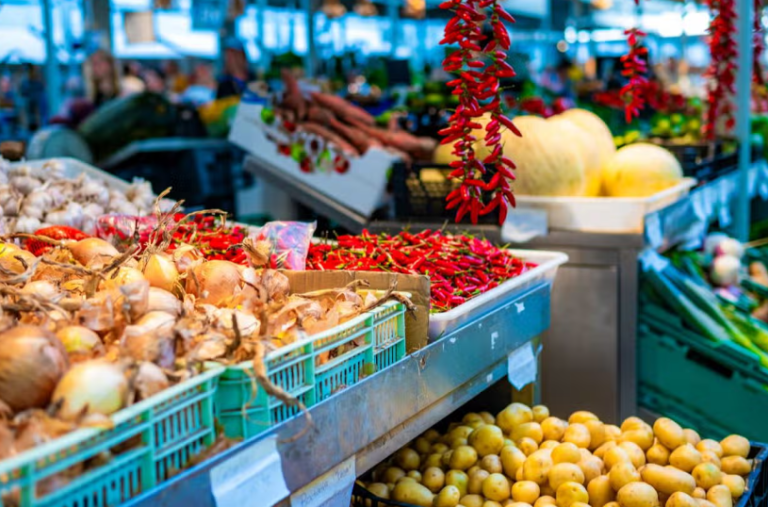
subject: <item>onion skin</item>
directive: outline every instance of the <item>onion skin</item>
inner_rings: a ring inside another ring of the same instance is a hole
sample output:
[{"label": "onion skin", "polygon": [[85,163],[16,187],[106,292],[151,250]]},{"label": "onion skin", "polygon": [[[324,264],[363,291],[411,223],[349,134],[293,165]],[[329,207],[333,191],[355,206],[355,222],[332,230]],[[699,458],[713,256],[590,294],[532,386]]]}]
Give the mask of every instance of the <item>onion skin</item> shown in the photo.
[{"label": "onion skin", "polygon": [[236,264],[228,261],[216,260],[211,260],[195,266],[192,271],[193,275],[188,276],[186,283],[186,292],[196,295],[198,303],[220,306],[233,297],[240,284],[240,272]]},{"label": "onion skin", "polygon": [[0,266],[9,271],[20,274],[26,271],[23,263],[18,259],[20,258],[29,266],[36,261],[35,255],[25,250],[14,250],[6,247],[0,254]]},{"label": "onion skin", "polygon": [[152,254],[149,258],[144,269],[144,275],[152,287],[159,288],[171,292],[177,287],[180,274],[173,260],[168,256],[161,254]]},{"label": "onion skin", "polygon": [[34,326],[20,325],[0,334],[0,398],[16,412],[47,406],[56,386],[68,368],[68,357],[63,344],[48,330]]},{"label": "onion skin", "polygon": [[149,292],[147,312],[160,311],[171,314],[178,317],[182,311],[182,303],[175,295],[163,289],[155,287],[150,287]]},{"label": "onion skin", "polygon": [[53,299],[61,293],[52,282],[47,280],[38,280],[29,282],[21,289],[21,293],[39,296],[40,298]]},{"label": "onion skin", "polygon": [[91,360],[74,365],[64,376],[58,384],[53,394],[53,403],[60,406],[57,416],[66,421],[76,421],[85,415],[96,414],[109,415],[123,408],[127,400],[129,388],[128,382],[119,366],[104,360]]},{"label": "onion skin", "polygon": [[139,366],[138,370],[133,382],[140,400],[146,399],[163,390],[168,388],[170,384],[168,379],[164,372],[156,365],[150,362],[142,362]]},{"label": "onion skin", "polygon": [[146,280],[142,272],[135,268],[122,266],[118,269],[116,274],[112,271],[102,283],[102,287],[107,290],[120,288],[122,286],[138,282],[146,281]]},{"label": "onion skin", "polygon": [[68,326],[57,331],[56,336],[62,343],[69,354],[74,354],[95,355],[103,353],[104,347],[100,337],[94,331],[82,326]]},{"label": "onion skin", "polygon": [[99,238],[86,238],[84,239],[67,245],[74,258],[81,264],[85,266],[89,265],[94,261],[108,261],[120,254],[113,245],[106,241]]}]

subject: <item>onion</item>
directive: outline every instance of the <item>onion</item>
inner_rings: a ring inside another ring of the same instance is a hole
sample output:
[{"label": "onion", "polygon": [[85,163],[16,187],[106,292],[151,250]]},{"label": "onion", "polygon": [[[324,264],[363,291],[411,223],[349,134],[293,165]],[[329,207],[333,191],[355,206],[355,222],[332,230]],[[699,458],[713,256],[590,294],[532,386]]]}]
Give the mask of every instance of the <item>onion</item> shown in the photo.
[{"label": "onion", "polygon": [[147,309],[149,312],[158,311],[164,312],[176,316],[180,316],[182,309],[182,305],[180,300],[173,294],[160,288],[154,287],[150,287],[149,292],[149,300]]},{"label": "onion", "polygon": [[739,280],[739,272],[741,265],[740,260],[736,257],[729,255],[720,255],[714,260],[710,277],[714,284],[722,287],[736,285]]},{"label": "onion", "polygon": [[172,331],[177,319],[174,315],[161,311],[150,311],[141,317],[132,327],[139,327],[145,332],[161,331],[162,332]]},{"label": "onion", "polygon": [[36,259],[35,255],[27,251],[23,250],[4,249],[0,254],[0,267],[18,274],[22,273],[26,270],[24,264],[18,259],[23,259],[27,266],[30,266]]},{"label": "onion", "polygon": [[86,354],[88,355],[101,354],[104,349],[103,344],[99,336],[91,330],[82,326],[68,326],[57,331],[56,336],[62,343],[69,354]]},{"label": "onion", "polygon": [[120,254],[113,245],[103,239],[97,238],[87,238],[67,245],[73,256],[80,264],[87,266],[94,261],[106,261]]},{"label": "onion", "polygon": [[45,280],[29,281],[21,290],[22,293],[36,296],[48,299],[53,299],[58,296],[60,292],[56,285],[49,281]]},{"label": "onion", "polygon": [[178,283],[179,273],[174,262],[170,257],[163,254],[152,254],[149,258],[144,269],[144,276],[149,281],[151,286],[169,291],[173,291],[176,287]]},{"label": "onion", "polygon": [[134,387],[136,388],[139,400],[146,399],[169,387],[170,383],[164,372],[157,365],[146,361],[141,363],[134,379]]},{"label": "onion", "polygon": [[135,268],[122,266],[118,269],[117,273],[113,272],[107,275],[105,280],[101,284],[103,289],[115,289],[125,285],[146,281],[143,273]]},{"label": "onion", "polygon": [[196,265],[202,259],[202,255],[194,246],[187,244],[180,244],[173,252],[173,258],[179,272],[183,274],[189,269]]},{"label": "onion", "polygon": [[240,284],[240,273],[236,264],[228,261],[212,260],[198,265],[193,268],[193,276],[189,276],[186,281],[186,291],[196,295],[200,303],[207,303],[219,306],[233,297]]},{"label": "onion", "polygon": [[104,360],[91,360],[74,365],[66,374],[57,385],[53,394],[53,403],[61,406],[57,414],[62,419],[72,421],[89,414],[95,414],[109,415],[124,407],[128,394],[128,382],[123,373],[122,369],[114,364]]},{"label": "onion", "polygon": [[0,334],[0,398],[16,412],[32,408],[45,406],[50,402],[51,394],[69,365],[65,348],[52,333],[40,327],[21,325]]}]

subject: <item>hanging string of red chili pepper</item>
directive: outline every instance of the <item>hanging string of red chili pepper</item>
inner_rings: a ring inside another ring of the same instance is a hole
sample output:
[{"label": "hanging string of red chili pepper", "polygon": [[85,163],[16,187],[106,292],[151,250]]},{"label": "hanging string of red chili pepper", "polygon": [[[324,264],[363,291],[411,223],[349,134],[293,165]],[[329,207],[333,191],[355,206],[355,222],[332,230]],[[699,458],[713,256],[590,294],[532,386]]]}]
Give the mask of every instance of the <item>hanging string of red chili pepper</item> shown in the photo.
[{"label": "hanging string of red chili pepper", "polygon": [[732,130],[735,125],[734,114],[735,110],[732,100],[735,90],[737,47],[735,39],[735,25],[736,17],[734,0],[708,0],[708,5],[713,13],[709,29],[709,42],[711,57],[711,63],[706,75],[709,79],[708,88],[708,106],[703,131],[705,137],[711,140],[715,138],[718,120],[723,119],[726,132]]},{"label": "hanging string of red chili pepper", "polygon": [[[642,37],[646,37],[646,33],[637,28],[632,28],[623,32],[626,36],[629,49],[627,54],[621,57],[622,69],[622,75],[629,80],[621,89],[620,95],[624,102],[625,118],[628,124],[640,114],[646,103],[646,89],[648,82],[646,77],[647,71],[647,49],[641,45]],[[635,0],[635,4],[639,6],[639,0]]]},{"label": "hanging string of red chili pepper", "polygon": [[[504,155],[501,144],[501,128],[507,128],[519,137],[520,133],[502,111],[500,79],[515,77],[514,69],[505,61],[511,42],[504,22],[514,23],[514,18],[495,0],[447,0],[440,4],[440,8],[454,10],[454,17],[447,22],[441,45],[457,44],[458,48],[443,61],[444,70],[459,76],[447,83],[460,102],[449,119],[449,126],[439,132],[443,138],[440,144],[453,144],[453,154],[458,158],[449,165],[453,168],[450,178],[459,180],[461,185],[447,196],[447,209],[456,209],[456,222],[460,222],[468,213],[473,224],[477,222],[478,217],[492,212],[499,207],[499,222],[504,223],[509,206],[515,206],[515,201],[510,182],[514,179],[515,163]],[[485,128],[484,143],[491,153],[481,160],[476,157],[474,144],[478,139],[471,133],[484,127],[476,120],[487,112],[491,117]],[[493,35],[489,39],[481,32],[485,21],[490,23]],[[482,13],[489,9],[490,18]]]}]

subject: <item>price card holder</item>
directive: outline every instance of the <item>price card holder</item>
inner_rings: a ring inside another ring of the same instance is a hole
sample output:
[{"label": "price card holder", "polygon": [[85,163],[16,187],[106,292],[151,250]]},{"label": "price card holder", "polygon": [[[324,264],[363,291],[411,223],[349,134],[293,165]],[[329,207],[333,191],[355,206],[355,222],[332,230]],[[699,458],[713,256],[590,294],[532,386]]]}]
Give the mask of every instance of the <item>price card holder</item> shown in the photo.
[{"label": "price card holder", "polygon": [[259,505],[270,506],[274,505],[289,495],[283,474],[280,456],[277,450],[277,436],[271,436],[241,451],[223,463],[213,468],[210,473],[211,488],[217,507],[225,507],[254,505],[254,499],[258,499]]},{"label": "price card holder", "polygon": [[534,350],[533,343],[529,342],[509,353],[508,358],[508,379],[515,389],[521,390],[526,386],[536,381],[538,373],[538,362],[537,358],[539,350]]},{"label": "price card holder", "polygon": [[355,456],[352,456],[295,493],[291,497],[291,507],[331,507],[335,505],[348,505],[356,477],[356,467]]}]

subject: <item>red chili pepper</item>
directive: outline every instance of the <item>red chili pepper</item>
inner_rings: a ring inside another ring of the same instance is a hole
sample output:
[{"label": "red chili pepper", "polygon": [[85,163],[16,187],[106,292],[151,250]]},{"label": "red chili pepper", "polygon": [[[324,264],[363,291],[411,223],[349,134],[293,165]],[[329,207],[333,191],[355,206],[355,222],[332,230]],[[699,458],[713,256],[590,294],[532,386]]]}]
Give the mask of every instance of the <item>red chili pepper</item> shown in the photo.
[{"label": "red chili pepper", "polygon": [[[72,227],[66,226],[50,226],[37,230],[34,234],[37,236],[41,236],[61,241],[66,240],[78,241],[90,237],[81,231]],[[53,245],[40,240],[30,239],[25,244],[26,249],[35,255],[39,256],[53,249]]]}]

